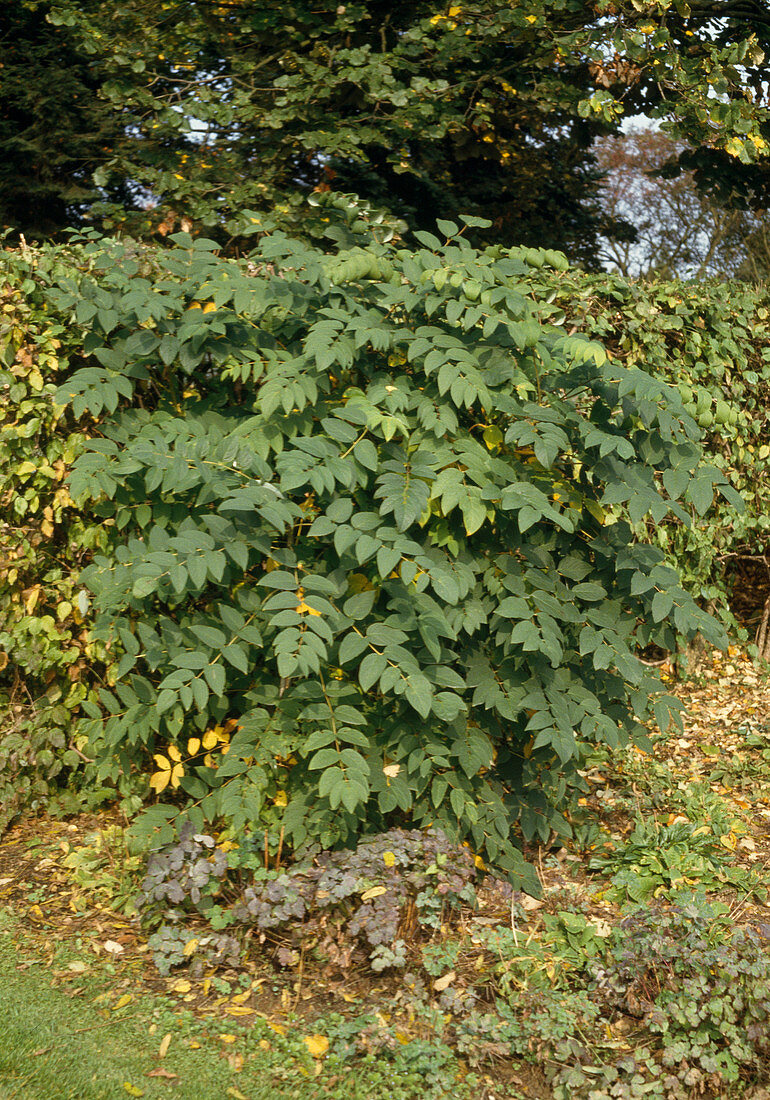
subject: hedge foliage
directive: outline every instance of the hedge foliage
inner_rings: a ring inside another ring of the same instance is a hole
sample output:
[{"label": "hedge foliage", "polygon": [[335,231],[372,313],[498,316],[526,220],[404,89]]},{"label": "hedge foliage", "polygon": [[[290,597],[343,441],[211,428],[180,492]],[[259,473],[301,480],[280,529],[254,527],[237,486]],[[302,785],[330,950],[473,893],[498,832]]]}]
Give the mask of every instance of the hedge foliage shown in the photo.
[{"label": "hedge foliage", "polygon": [[538,273],[532,289],[550,300],[554,317],[588,336],[602,340],[608,351],[630,366],[638,365],[677,388],[685,407],[702,429],[708,460],[723,472],[745,501],[745,509],[735,509],[728,500],[717,498],[715,507],[690,526],[672,520],[637,530],[639,535],[656,541],[676,563],[687,589],[703,603],[708,603],[731,629],[736,625],[729,609],[732,567],[741,559],[765,557],[770,549],[770,291],[765,287],[753,287],[743,283],[634,282],[614,276],[590,276],[574,271],[556,274],[543,267]]},{"label": "hedge foliage", "polygon": [[77,604],[78,572],[102,537],[98,520],[74,506],[66,479],[72,463],[82,450],[86,435],[53,399],[56,387],[69,369],[67,331],[61,320],[50,315],[42,289],[63,262],[70,268],[76,256],[27,251],[3,253],[0,266],[0,831],[23,806],[43,805],[63,777],[83,764],[84,740],[76,737],[73,722],[98,671],[97,652],[89,639]]},{"label": "hedge foliage", "polygon": [[[0,643],[10,659],[0,678],[8,704],[20,671],[36,702],[37,726],[61,733],[53,766],[71,768],[94,756],[88,780],[156,804],[143,815],[144,830],[217,820],[295,845],[352,843],[360,833],[408,823],[440,825],[522,880],[528,873],[512,841],[563,828],[586,744],[638,736],[651,699],[664,725],[672,705],[634,654],[651,641],[669,648],[697,629],[716,642],[719,632],[683,589],[661,550],[638,541],[647,529],[685,564],[686,587],[701,597],[719,581],[704,534],[720,472],[698,464],[697,427],[671,382],[681,359],[682,379],[719,361],[725,374],[709,384],[733,410],[738,402],[741,363],[750,360],[757,379],[726,463],[722,435],[708,437],[712,454],[749,501],[745,516],[723,502],[726,547],[760,538],[764,477],[739,478],[765,415],[759,381],[767,364],[762,295],[742,289],[734,327],[725,289],[701,288],[709,313],[688,286],[630,284],[569,271],[559,253],[469,248],[452,224],[441,223],[446,242],[425,234],[417,252],[386,245],[353,246],[333,257],[275,234],[243,263],[220,259],[212,243],[178,235],[165,252],[100,240],[31,257],[5,253],[6,298],[31,312],[4,343],[5,374],[15,414],[14,432],[3,431],[2,489],[25,523],[3,528],[4,546],[24,546],[23,564],[0,573]],[[25,369],[23,347],[60,345]],[[20,769],[43,790],[48,777],[28,758]],[[45,468],[71,470],[67,498]],[[46,660],[34,662],[29,635],[47,638]],[[86,638],[89,610],[84,583],[94,596],[95,627]],[[0,758],[15,732],[3,718]],[[58,564],[43,573],[41,546]],[[39,390],[22,376],[37,369]]]}]

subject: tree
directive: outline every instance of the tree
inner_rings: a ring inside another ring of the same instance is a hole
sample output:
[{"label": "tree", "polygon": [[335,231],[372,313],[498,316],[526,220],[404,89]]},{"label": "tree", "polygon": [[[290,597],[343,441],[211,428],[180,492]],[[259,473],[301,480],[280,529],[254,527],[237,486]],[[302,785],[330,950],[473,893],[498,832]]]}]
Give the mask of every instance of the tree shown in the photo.
[{"label": "tree", "polygon": [[644,113],[658,118],[692,149],[687,155],[699,184],[745,189],[747,199],[760,204],[767,196],[768,111],[762,100],[770,22],[761,0],[616,2],[572,0],[485,0],[440,4],[418,0],[301,4],[264,0],[138,0],[129,6],[112,0],[51,0],[50,20],[78,40],[100,82],[101,109],[122,118],[123,134],[100,158],[94,179],[102,188],[129,191],[128,199],[111,208],[114,222],[152,202],[154,223],[166,227],[183,215],[238,243],[240,210],[253,209],[305,233],[324,228],[309,219],[305,198],[318,188],[353,192],[418,226],[431,224],[436,212],[482,213],[494,222],[487,236],[506,242],[558,244],[588,265],[594,263],[602,213],[596,202],[597,176],[590,147],[595,135],[616,131],[624,114]]},{"label": "tree", "polygon": [[726,207],[697,189],[692,171],[666,178],[666,167],[676,163],[687,147],[657,129],[637,128],[624,135],[600,139],[596,144],[597,164],[604,177],[600,193],[602,205],[611,223],[626,222],[631,230],[624,239],[617,233],[602,240],[599,255],[609,268],[625,276],[654,276],[666,279],[675,278],[734,277],[744,270],[750,255],[756,253],[750,242],[762,225],[760,219],[744,208]]},{"label": "tree", "polygon": [[[79,220],[86,208],[101,196],[92,178],[123,133],[123,120],[113,112],[107,111],[99,97],[103,84],[70,28],[52,26],[46,19],[49,4],[8,0],[0,15],[0,48],[3,56],[0,89],[0,225],[20,229],[32,237],[48,236]],[[132,202],[123,181],[117,181],[112,193],[113,200]]]}]

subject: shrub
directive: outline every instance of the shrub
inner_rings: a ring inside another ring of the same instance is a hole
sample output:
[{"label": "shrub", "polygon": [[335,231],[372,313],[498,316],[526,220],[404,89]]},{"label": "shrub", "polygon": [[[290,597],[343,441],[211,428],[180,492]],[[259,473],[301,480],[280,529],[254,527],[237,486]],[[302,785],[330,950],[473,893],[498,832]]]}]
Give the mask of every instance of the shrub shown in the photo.
[{"label": "shrub", "polygon": [[58,391],[76,414],[102,415],[101,432],[75,464],[70,491],[101,517],[111,545],[83,574],[98,609],[93,636],[123,653],[86,726],[103,780],[156,760],[151,786],[168,797],[143,819],[168,839],[179,814],[201,831],[205,821],[226,818],[237,830],[280,823],[292,847],[350,845],[360,833],[407,821],[465,836],[494,863],[535,885],[512,841],[515,823],[530,838],[564,826],[559,812],[587,744],[641,737],[651,695],[662,727],[676,706],[634,656],[638,644],[674,645],[675,632],[720,638],[714,624],[691,600],[659,550],[634,542],[630,523],[674,514],[684,524],[708,509],[720,473],[699,465],[698,431],[675,391],[643,371],[608,360],[603,348],[546,323],[529,293],[532,265],[566,266],[560,255],[469,247],[451,223],[446,245],[425,234],[418,252],[375,244],[330,257],[278,235],[264,239],[248,270],[217,257],[214,243],[178,234],[149,279],[125,245],[94,243],[96,276],[62,282],[55,303],[86,329],[83,346],[92,361]]}]

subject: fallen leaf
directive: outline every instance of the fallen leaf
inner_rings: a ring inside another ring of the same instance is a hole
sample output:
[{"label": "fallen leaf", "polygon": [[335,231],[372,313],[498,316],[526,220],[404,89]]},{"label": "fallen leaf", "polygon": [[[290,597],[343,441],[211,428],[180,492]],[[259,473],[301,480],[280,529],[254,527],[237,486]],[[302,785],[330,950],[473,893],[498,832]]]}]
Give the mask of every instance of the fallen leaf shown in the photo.
[{"label": "fallen leaf", "polygon": [[133,1000],[133,996],[130,994],[123,994],[118,1000],[113,1007],[113,1011],[116,1011],[129,1004]]},{"label": "fallen leaf", "polygon": [[226,1089],[226,1095],[230,1097],[234,1098],[234,1100],[249,1100],[246,1096],[237,1089],[233,1087]]},{"label": "fallen leaf", "polygon": [[364,892],[361,896],[361,901],[368,901],[373,899],[386,893],[387,891],[386,887],[382,886],[376,886]]},{"label": "fallen leaf", "polygon": [[520,902],[521,907],[526,911],[535,911],[539,909],[543,906],[544,902],[527,894],[523,894],[521,897]]},{"label": "fallen leaf", "polygon": [[124,947],[119,943],[113,940],[106,940],[103,945],[105,951],[111,954],[116,955],[120,954],[124,952]]},{"label": "fallen leaf", "polygon": [[147,1077],[155,1078],[178,1079],[178,1075],[162,1067],[159,1067],[147,1073]]},{"label": "fallen leaf", "polygon": [[88,968],[84,962],[78,960],[68,963],[68,970],[75,973],[81,973],[87,970]]},{"label": "fallen leaf", "polygon": [[190,981],[185,979],[181,979],[176,981],[172,988],[174,992],[182,993],[186,993],[190,991],[192,987]]},{"label": "fallen leaf", "polygon": [[456,978],[456,972],[451,971],[435,980],[432,987],[438,992],[445,990]]},{"label": "fallen leaf", "polygon": [[236,1040],[236,1035],[224,1033],[219,1036],[221,1041],[227,1044],[233,1044]]},{"label": "fallen leaf", "polygon": [[232,1016],[243,1016],[252,1014],[256,1011],[249,1006],[241,1005],[231,1005],[226,1006],[225,1012]]},{"label": "fallen leaf", "polygon": [[311,1055],[315,1058],[319,1058],[326,1054],[329,1048],[329,1041],[327,1037],[319,1034],[304,1036],[305,1043]]},{"label": "fallen leaf", "polygon": [[158,1054],[161,1059],[165,1057],[170,1045],[172,1037],[172,1033],[167,1033],[162,1040],[160,1045]]},{"label": "fallen leaf", "polygon": [[144,1091],[135,1085],[130,1082],[124,1082],[123,1085],[124,1090],[130,1095],[136,1097],[140,1097],[144,1095]]}]

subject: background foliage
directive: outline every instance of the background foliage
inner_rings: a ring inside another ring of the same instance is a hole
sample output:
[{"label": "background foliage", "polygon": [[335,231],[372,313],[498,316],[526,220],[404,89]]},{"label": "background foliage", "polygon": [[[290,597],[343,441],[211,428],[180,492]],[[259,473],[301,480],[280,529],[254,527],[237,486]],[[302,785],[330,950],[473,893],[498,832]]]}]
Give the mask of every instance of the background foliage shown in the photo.
[{"label": "background foliage", "polygon": [[[762,0],[732,2],[533,0],[478,0],[441,4],[410,0],[304,4],[234,0],[140,0],[128,6],[111,0],[10,0],[5,6],[9,32],[0,102],[5,158],[0,220],[29,234],[50,234],[88,213],[110,226],[129,224],[134,234],[165,232],[185,218],[232,245],[243,244],[240,211],[251,207],[298,235],[318,231],[306,196],[331,186],[389,210],[415,228],[432,228],[433,212],[481,214],[495,223],[483,239],[562,248],[588,265],[597,262],[597,234],[619,229],[601,203],[592,142],[597,135],[619,132],[622,120],[639,114],[658,121],[678,140],[681,165],[693,171],[698,186],[756,208],[768,206],[768,108],[764,97],[770,27]],[[67,58],[66,66],[50,65],[52,56]],[[31,67],[46,79],[28,81]]]}]

